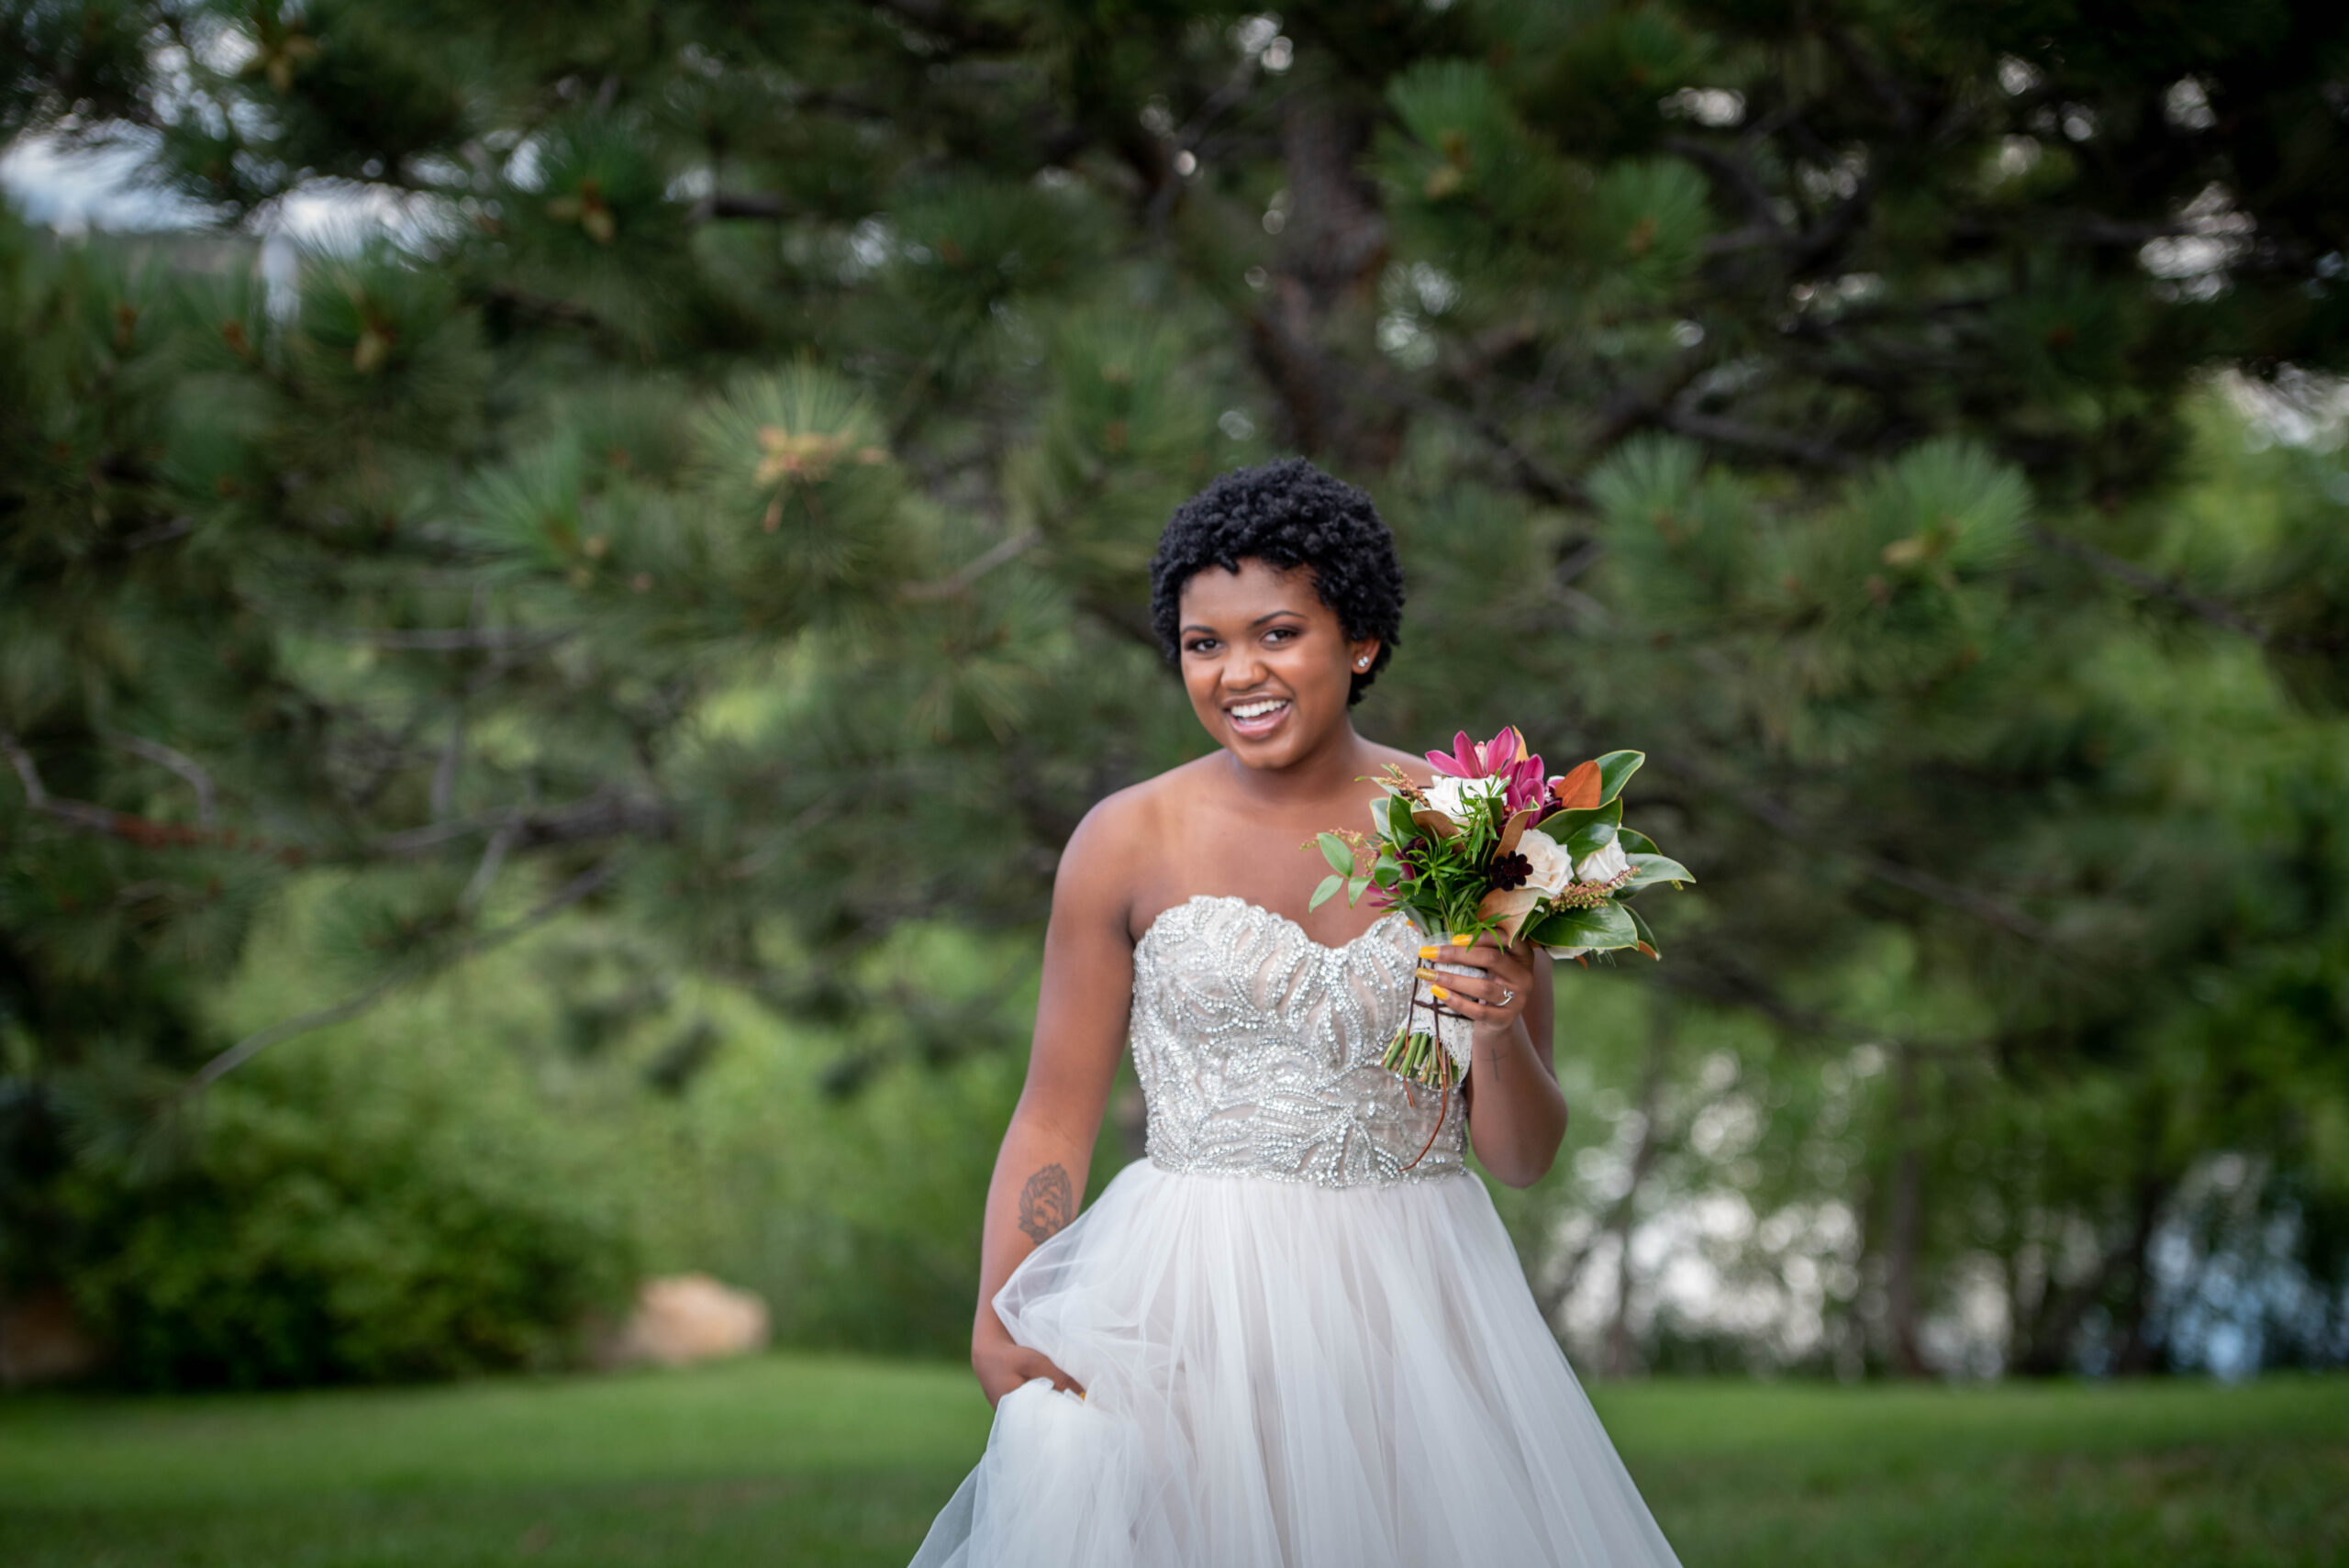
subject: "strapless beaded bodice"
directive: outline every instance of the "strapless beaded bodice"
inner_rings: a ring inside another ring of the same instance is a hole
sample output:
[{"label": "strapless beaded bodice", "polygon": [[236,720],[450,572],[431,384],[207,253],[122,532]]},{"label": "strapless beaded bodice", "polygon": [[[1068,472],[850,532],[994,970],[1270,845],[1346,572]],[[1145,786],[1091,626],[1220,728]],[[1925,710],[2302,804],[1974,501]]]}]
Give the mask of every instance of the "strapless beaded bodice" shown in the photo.
[{"label": "strapless beaded bodice", "polygon": [[1167,1170],[1251,1175],[1331,1186],[1368,1185],[1455,1175],[1463,1169],[1465,1121],[1455,1092],[1437,1132],[1438,1092],[1411,1085],[1379,1064],[1409,1002],[1419,937],[1401,914],[1389,914],[1354,941],[1334,949],[1314,941],[1296,922],[1235,896],[1197,895],[1160,914],[1135,947],[1130,1043],[1148,1112],[1147,1146],[1152,1162]]}]

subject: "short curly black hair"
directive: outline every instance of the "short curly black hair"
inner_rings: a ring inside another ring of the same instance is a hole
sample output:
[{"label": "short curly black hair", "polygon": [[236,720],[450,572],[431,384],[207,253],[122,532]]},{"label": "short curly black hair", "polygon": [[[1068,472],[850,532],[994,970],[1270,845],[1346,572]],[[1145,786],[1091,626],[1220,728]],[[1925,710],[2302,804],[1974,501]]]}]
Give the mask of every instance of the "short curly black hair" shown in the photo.
[{"label": "short curly black hair", "polygon": [[1369,669],[1353,675],[1349,704],[1359,701],[1397,646],[1405,589],[1392,535],[1367,494],[1333,477],[1300,457],[1227,472],[1174,510],[1151,562],[1152,621],[1168,661],[1179,659],[1179,594],[1192,576],[1211,565],[1236,572],[1242,559],[1256,558],[1279,570],[1310,567],[1318,597],[1334,612],[1348,639],[1376,638],[1381,644]]}]

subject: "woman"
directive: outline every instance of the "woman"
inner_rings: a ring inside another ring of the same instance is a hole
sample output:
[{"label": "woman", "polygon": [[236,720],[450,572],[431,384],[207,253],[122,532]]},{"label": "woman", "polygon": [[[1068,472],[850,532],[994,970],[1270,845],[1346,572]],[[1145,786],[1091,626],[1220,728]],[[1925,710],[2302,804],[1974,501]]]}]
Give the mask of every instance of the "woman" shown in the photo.
[{"label": "woman", "polygon": [[[1152,616],[1216,752],[1102,800],[1072,835],[1057,873],[1030,1066],[989,1187],[972,1362],[997,1416],[985,1454],[933,1527],[914,1568],[1431,1568],[1675,1562],[1542,1319],[1484,1187],[1464,1169],[1467,1146],[1498,1180],[1524,1186],[1550,1169],[1567,1119],[1551,1060],[1551,965],[1521,947],[1425,945],[1401,916],[1305,903],[1323,868],[1298,847],[1321,828],[1365,822],[1375,773],[1391,762],[1427,782],[1419,760],[1358,736],[1348,713],[1393,654],[1403,594],[1390,535],[1362,492],[1296,459],[1224,475],[1175,513],[1152,562]],[[1422,967],[1442,959],[1479,972],[1440,981],[1474,1029],[1472,1071],[1455,1098],[1413,1088],[1378,1064]],[[1148,1158],[1125,1169],[1082,1218],[1074,1213],[1118,1059],[1130,1043],[1148,1104]]]}]

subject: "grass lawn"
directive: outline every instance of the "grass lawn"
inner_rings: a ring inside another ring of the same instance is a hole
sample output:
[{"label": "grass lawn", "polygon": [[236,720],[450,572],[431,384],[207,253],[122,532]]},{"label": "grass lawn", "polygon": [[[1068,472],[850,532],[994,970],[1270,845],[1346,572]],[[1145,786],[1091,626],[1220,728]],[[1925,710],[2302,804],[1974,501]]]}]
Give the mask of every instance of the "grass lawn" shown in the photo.
[{"label": "grass lawn", "polygon": [[[28,1397],[0,1400],[0,1562],[10,1568],[452,1568],[513,1562],[599,1568],[902,1564],[984,1440],[988,1412],[960,1367],[778,1356],[682,1374],[491,1383],[429,1389],[148,1400]],[[2349,1562],[2349,1379],[2308,1379],[2228,1388],[2203,1384],[1928,1389],[1671,1382],[1598,1389],[1596,1400],[1688,1568],[1734,1564],[2040,1565],[2335,1564]]]}]

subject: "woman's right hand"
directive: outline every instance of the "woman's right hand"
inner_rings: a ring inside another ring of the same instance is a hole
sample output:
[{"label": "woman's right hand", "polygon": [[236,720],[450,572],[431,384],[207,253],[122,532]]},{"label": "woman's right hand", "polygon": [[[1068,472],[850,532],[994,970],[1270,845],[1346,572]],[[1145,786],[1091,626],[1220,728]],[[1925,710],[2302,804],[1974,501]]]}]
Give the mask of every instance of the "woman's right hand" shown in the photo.
[{"label": "woman's right hand", "polygon": [[1008,1393],[1038,1377],[1048,1378],[1055,1389],[1084,1396],[1085,1389],[1042,1352],[1018,1345],[1000,1330],[974,1345],[972,1362],[991,1407]]}]

